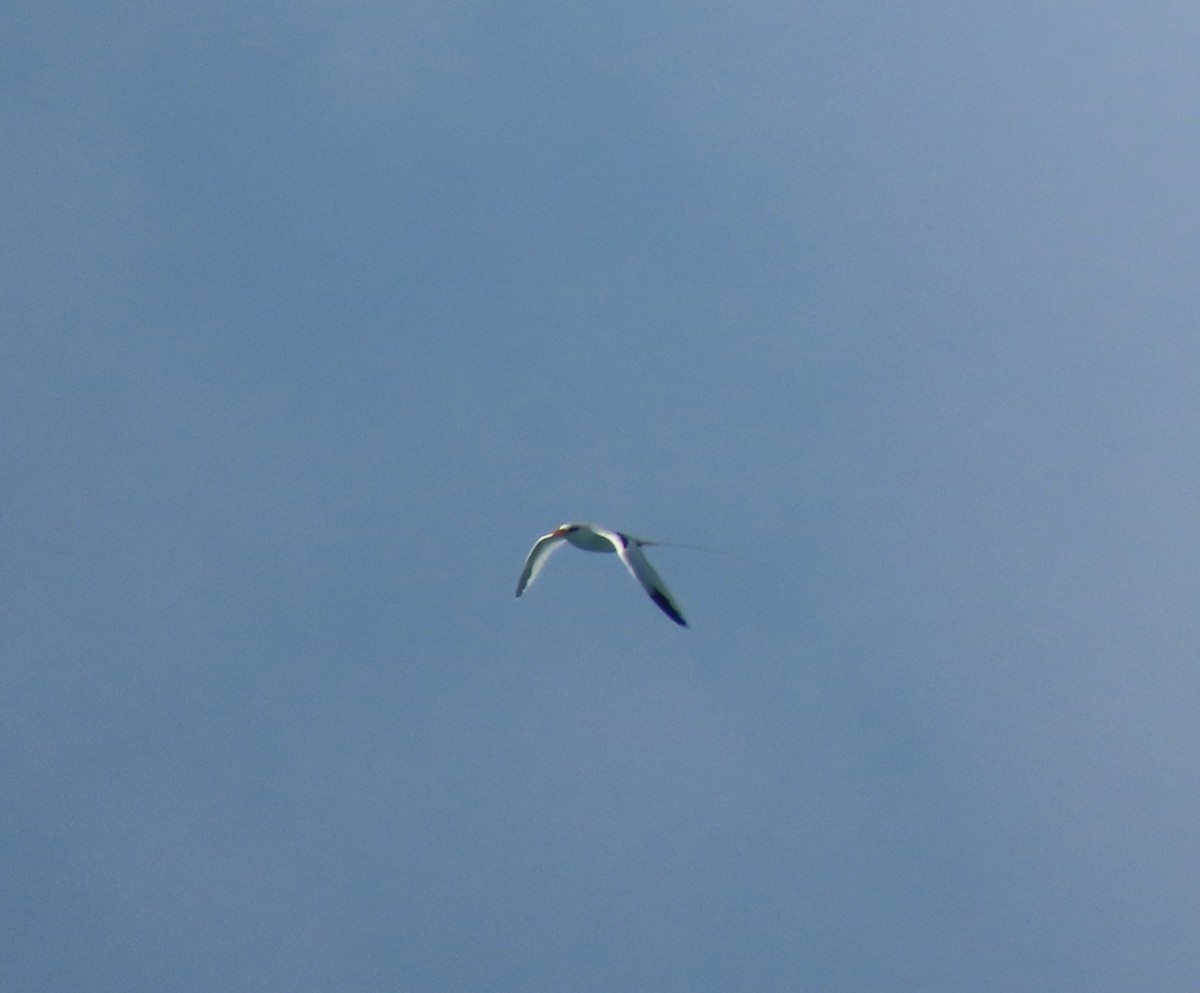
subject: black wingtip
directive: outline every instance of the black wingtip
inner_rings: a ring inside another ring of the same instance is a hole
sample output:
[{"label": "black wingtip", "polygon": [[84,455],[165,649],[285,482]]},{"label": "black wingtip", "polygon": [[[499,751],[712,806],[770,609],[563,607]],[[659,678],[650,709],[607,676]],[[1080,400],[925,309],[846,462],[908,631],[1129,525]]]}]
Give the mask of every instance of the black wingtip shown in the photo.
[{"label": "black wingtip", "polygon": [[658,590],[653,590],[650,594],[651,598],[661,610],[677,624],[684,627],[688,627],[688,624],[676,607]]}]

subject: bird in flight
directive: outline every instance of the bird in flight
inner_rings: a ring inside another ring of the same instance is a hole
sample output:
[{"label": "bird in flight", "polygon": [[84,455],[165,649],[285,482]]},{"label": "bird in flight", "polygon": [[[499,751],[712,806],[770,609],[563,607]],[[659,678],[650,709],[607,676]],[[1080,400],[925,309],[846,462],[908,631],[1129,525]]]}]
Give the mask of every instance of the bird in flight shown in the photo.
[{"label": "bird in flight", "polygon": [[527,557],[517,585],[516,596],[520,597],[541,571],[550,555],[565,542],[584,550],[598,552],[616,552],[630,572],[660,609],[678,625],[686,627],[687,623],[659,575],[642,552],[642,547],[657,543],[589,523],[570,522],[563,524],[537,539]]}]

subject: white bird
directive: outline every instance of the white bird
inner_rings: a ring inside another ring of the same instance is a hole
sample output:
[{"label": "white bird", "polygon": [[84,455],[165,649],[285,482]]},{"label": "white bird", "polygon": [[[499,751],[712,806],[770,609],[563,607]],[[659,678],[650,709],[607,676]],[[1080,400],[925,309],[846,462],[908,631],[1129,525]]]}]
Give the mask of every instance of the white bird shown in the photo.
[{"label": "white bird", "polygon": [[677,624],[686,627],[687,623],[661,578],[642,552],[642,547],[658,543],[628,535],[590,523],[569,522],[538,538],[529,552],[517,585],[516,596],[520,597],[541,571],[550,555],[565,542],[584,550],[598,552],[616,552],[630,572],[660,609]]}]

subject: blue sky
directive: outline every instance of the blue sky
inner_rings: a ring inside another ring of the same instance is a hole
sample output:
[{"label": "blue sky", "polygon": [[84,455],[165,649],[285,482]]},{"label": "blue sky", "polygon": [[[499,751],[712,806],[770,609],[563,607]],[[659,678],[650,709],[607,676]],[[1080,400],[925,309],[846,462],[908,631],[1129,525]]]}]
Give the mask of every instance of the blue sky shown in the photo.
[{"label": "blue sky", "polygon": [[[625,4],[585,10],[545,4],[327,2],[194,5],[129,2],[92,10],[64,4],[12,4],[2,16],[0,384],[3,460],[0,982],[15,990],[822,991],[1195,990],[1200,892],[1200,669],[1198,224],[1200,17],[1188,4]],[[562,551],[520,602],[511,593],[536,535],[573,518],[715,550],[661,547],[653,555],[693,626],[669,624],[611,558]]]}]

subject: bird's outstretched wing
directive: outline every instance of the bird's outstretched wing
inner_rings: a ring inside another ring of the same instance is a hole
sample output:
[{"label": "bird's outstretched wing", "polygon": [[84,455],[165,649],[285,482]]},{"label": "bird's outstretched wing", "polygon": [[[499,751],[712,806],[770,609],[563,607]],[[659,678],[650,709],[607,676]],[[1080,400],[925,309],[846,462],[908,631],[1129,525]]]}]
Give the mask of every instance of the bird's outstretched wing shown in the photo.
[{"label": "bird's outstretched wing", "polygon": [[549,557],[566,539],[562,536],[552,532],[538,538],[532,547],[525,561],[516,589],[516,597],[520,597],[528,585],[534,581]]},{"label": "bird's outstretched wing", "polygon": [[662,579],[646,557],[637,541],[618,534],[616,544],[618,553],[626,566],[658,607],[679,626],[689,626]]}]

